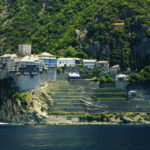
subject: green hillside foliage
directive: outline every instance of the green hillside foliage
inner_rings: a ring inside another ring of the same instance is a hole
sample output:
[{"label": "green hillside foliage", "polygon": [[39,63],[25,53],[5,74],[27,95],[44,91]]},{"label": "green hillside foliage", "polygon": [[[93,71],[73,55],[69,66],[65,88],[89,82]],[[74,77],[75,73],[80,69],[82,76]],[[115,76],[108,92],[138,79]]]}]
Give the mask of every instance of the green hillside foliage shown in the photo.
[{"label": "green hillside foliage", "polygon": [[[110,60],[111,65],[120,64],[122,70],[126,70],[128,68],[141,70],[145,65],[150,65],[150,0],[79,0],[0,0],[0,54],[17,52],[18,44],[25,43],[31,43],[33,48],[33,53],[38,53],[46,51],[59,56],[87,58],[95,58],[99,60]],[[122,22],[126,24],[121,27],[116,27],[111,24],[118,22]]]},{"label": "green hillside foliage", "polygon": [[132,74],[129,76],[129,80],[128,81],[129,85],[135,86],[140,85],[140,86],[149,87],[150,83],[150,66],[145,66],[147,67],[143,67],[145,68],[141,70],[140,73],[136,73]]}]

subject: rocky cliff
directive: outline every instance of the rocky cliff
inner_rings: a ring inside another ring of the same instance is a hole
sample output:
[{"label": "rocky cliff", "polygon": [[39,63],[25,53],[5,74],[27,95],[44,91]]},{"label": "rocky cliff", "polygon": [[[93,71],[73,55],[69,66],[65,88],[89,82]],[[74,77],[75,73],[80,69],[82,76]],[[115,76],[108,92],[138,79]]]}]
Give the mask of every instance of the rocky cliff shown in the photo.
[{"label": "rocky cliff", "polygon": [[50,95],[46,94],[48,93],[47,88],[47,84],[46,84],[38,89],[34,90],[30,92],[17,92],[17,90],[12,83],[12,81],[8,80],[4,80],[7,81],[7,86],[9,90],[6,90],[3,85],[5,81],[1,81],[1,86],[3,86],[3,89],[1,87],[1,96],[0,101],[1,99],[0,114],[0,119],[1,121],[5,121],[17,123],[44,123],[44,121],[48,116],[47,112],[50,106],[53,106],[53,100],[52,100]]}]

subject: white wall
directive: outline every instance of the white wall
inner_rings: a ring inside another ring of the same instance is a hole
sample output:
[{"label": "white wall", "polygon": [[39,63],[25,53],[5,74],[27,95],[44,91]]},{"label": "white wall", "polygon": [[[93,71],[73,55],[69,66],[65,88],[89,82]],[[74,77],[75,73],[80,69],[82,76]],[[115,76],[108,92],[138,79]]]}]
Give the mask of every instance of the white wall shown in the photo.
[{"label": "white wall", "polygon": [[16,86],[20,88],[20,90],[25,91],[27,91],[40,87],[41,83],[43,82],[56,81],[56,75],[57,77],[56,68],[49,68],[49,70],[43,72],[33,76],[32,78],[30,75],[26,75],[22,74],[18,76],[17,76],[15,72],[9,72],[8,74],[7,70],[2,70],[0,73],[0,79],[3,79],[8,77],[12,77]]},{"label": "white wall", "polygon": [[96,67],[104,68],[108,69],[109,67],[109,63],[96,63]]},{"label": "white wall", "polygon": [[40,87],[41,83],[43,82],[56,81],[56,69],[52,68],[52,69],[47,70],[47,72],[42,72],[44,73],[36,75],[32,77],[31,77],[28,75],[21,75],[16,78],[16,84],[20,89],[24,91],[24,90],[26,91],[34,89]]},{"label": "white wall", "polygon": [[57,73],[56,72],[56,68],[49,68],[49,70],[47,72],[47,76],[46,80],[49,82],[50,81],[56,81]]},{"label": "white wall", "polygon": [[16,80],[16,84],[21,90],[25,90],[26,91],[34,89],[40,87],[41,81],[40,75],[35,75],[37,76],[32,77],[28,75],[21,75],[17,77]]},{"label": "white wall", "polygon": [[56,81],[57,75],[56,68],[49,68],[49,69],[41,74],[40,73],[41,82],[45,82]]},{"label": "white wall", "polygon": [[86,67],[93,68],[95,66],[95,62],[83,62],[83,66],[88,66]]},{"label": "white wall", "polygon": [[57,60],[57,66],[60,67],[64,67],[66,64],[67,67],[71,66],[75,66],[75,60]]}]

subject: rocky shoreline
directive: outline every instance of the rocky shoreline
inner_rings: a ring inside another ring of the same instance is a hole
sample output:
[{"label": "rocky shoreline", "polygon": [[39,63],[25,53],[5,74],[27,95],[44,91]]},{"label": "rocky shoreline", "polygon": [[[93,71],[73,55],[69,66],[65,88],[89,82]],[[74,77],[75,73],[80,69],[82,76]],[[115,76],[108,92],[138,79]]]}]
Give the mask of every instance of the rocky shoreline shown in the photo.
[{"label": "rocky shoreline", "polygon": [[24,126],[28,125],[26,126],[30,125],[28,126],[32,125],[36,125],[34,126],[38,125],[43,126],[47,125],[45,126],[54,125],[70,125],[68,126],[73,125],[118,125],[116,126],[125,125],[133,125],[135,126],[148,125],[149,127],[150,123],[150,122],[140,123],[116,123],[102,122],[81,122],[75,123],[71,122],[65,123],[67,122],[63,123],[46,123],[48,124],[42,123],[37,123],[39,124],[35,123],[29,123],[31,122],[27,123],[14,123],[6,122],[2,122],[1,121],[0,126],[8,125],[17,126],[22,126],[26,125]]},{"label": "rocky shoreline", "polygon": [[[150,114],[148,113],[129,113],[125,112],[121,113],[112,113],[104,112],[100,115],[103,115],[103,121],[99,121],[93,120],[88,121],[89,117],[91,117],[90,115],[83,117],[77,119],[79,120],[68,120],[67,118],[68,116],[63,117],[53,116],[49,116],[44,119],[42,119],[38,122],[34,121],[18,122],[4,122],[0,123],[0,125],[150,125],[150,117],[149,119]],[[96,119],[100,118],[100,116],[98,116],[94,119]],[[104,115],[105,113],[105,117]]]}]

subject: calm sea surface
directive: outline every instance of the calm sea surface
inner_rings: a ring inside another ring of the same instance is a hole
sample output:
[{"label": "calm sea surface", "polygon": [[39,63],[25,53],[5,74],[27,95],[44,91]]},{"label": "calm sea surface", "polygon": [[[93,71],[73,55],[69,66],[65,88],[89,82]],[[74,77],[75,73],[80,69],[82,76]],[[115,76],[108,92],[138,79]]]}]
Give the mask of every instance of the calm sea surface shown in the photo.
[{"label": "calm sea surface", "polygon": [[150,126],[126,126],[96,125],[82,125],[78,126],[72,125],[74,126],[0,126],[0,150],[150,150]]}]

